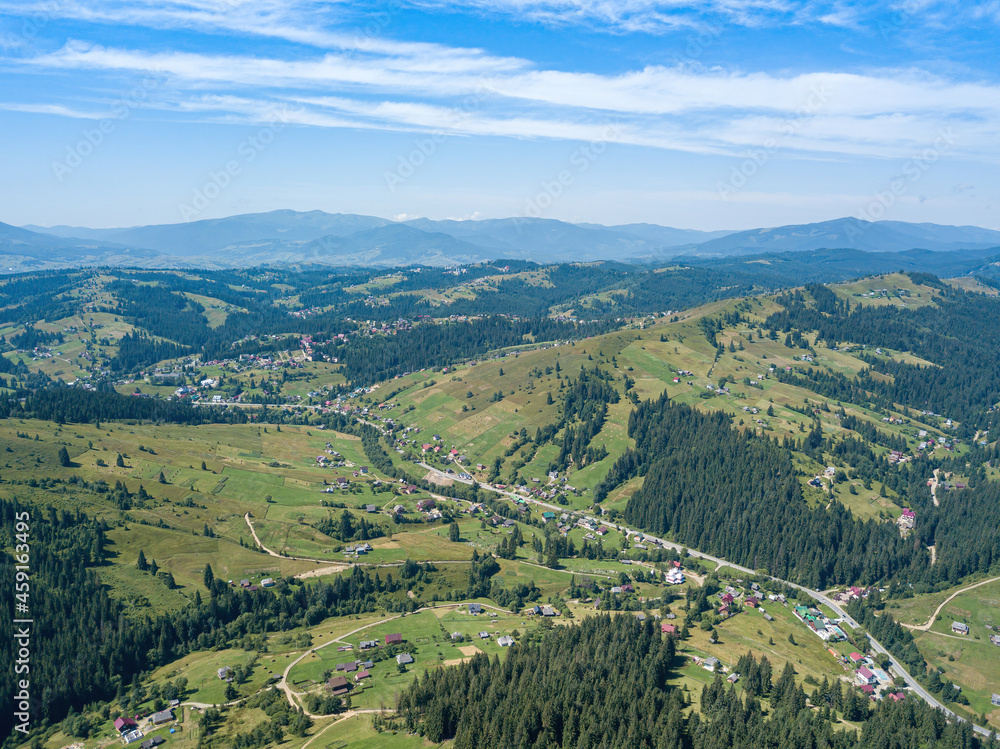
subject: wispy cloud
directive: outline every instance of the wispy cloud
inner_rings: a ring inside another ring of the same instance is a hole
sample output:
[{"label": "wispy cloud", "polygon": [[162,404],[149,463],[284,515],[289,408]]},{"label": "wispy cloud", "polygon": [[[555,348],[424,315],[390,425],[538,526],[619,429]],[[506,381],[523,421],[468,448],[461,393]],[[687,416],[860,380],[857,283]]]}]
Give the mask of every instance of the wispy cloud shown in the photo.
[{"label": "wispy cloud", "polygon": [[[912,68],[850,72],[750,72],[743,69],[650,65],[617,74],[539,65],[531,60],[471,47],[395,40],[386,35],[392,19],[376,9],[360,13],[352,3],[266,0],[64,0],[14,6],[12,0],[0,0],[0,11],[48,14],[81,22],[190,30],[241,37],[266,37],[290,43],[269,45],[267,54],[228,53],[176,50],[162,44],[126,47],[71,40],[52,51],[7,59],[3,64],[7,71],[63,75],[78,98],[47,99],[43,91],[34,103],[21,96],[0,109],[78,118],[101,117],[87,112],[104,93],[152,71],[170,82],[147,107],[168,116],[199,122],[263,122],[280,106],[284,122],[310,127],[447,133],[452,135],[583,141],[599,139],[603,128],[614,121],[620,143],[696,153],[736,155],[781,135],[782,151],[799,158],[824,159],[843,155],[896,157],[920,147],[944,127],[961,131],[955,153],[993,161],[1000,129],[1000,85],[986,80],[957,80]],[[506,13],[546,22],[583,23],[586,19],[609,27],[649,29],[700,23],[708,16],[745,26],[784,21],[851,27],[872,6],[843,0],[556,0],[466,0],[456,8],[483,13]],[[939,12],[948,0],[905,0],[889,9],[914,15]],[[989,15],[998,2],[976,4],[971,12]],[[412,0],[413,4],[445,10],[436,0]]]},{"label": "wispy cloud", "polygon": [[[784,143],[789,150],[820,154],[895,154],[926,141],[940,126],[961,126],[963,147],[971,151],[994,150],[1000,119],[1000,86],[985,82],[959,82],[915,70],[884,70],[861,75],[835,72],[780,75],[652,66],[619,75],[538,69],[528,60],[472,54],[445,67],[413,66],[410,59],[394,55],[350,56],[332,52],[293,59],[132,50],[70,42],[58,51],[21,61],[22,65],[39,70],[94,71],[135,76],[151,70],[170,79],[175,112],[228,112],[236,118],[247,117],[247,102],[270,107],[275,102],[295,103],[301,123],[329,127],[430,130],[461,134],[578,140],[590,139],[611,119],[622,122],[622,142],[697,152],[728,152],[760,142],[803,114],[818,97],[823,106],[812,108],[808,123]],[[475,107],[461,107],[462,97],[475,97]]]}]

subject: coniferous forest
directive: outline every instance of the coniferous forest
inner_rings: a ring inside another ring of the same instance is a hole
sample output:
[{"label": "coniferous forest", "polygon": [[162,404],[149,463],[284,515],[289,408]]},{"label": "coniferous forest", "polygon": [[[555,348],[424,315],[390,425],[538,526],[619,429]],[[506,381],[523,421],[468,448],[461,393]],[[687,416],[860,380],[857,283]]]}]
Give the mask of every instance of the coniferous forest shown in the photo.
[{"label": "coniferous forest", "polygon": [[[700,693],[700,712],[687,713],[692,696],[666,682],[676,664],[674,639],[661,637],[655,622],[640,623],[630,616],[596,616],[571,627],[554,627],[538,641],[513,649],[503,660],[480,654],[464,665],[423,674],[399,699],[399,711],[407,727],[435,742],[453,738],[456,749],[502,749],[506,747],[543,747],[547,749],[643,748],[650,749],[722,749],[768,747],[828,747],[832,749],[973,749],[981,745],[968,724],[947,724],[942,715],[916,700],[886,701],[873,710],[853,690],[838,684],[819,689],[813,705],[795,681],[791,663],[779,674],[771,674],[770,663],[748,656],[740,660],[740,672],[754,685],[740,694],[719,675]],[[860,733],[834,728],[838,715],[862,724]]]}]

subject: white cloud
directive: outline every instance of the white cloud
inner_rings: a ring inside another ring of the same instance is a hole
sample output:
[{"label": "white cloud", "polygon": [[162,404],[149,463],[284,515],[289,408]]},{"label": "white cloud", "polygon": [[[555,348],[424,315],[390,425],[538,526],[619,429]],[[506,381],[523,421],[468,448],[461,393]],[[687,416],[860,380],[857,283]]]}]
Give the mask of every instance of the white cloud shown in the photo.
[{"label": "white cloud", "polygon": [[[322,11],[309,2],[229,0],[113,0],[68,0],[48,8],[52,13],[80,20],[213,29],[239,35],[266,35],[297,43],[287,54],[252,55],[118,48],[71,40],[53,52],[6,61],[6,69],[71,75],[85,70],[95,89],[128,88],[134,78],[153,71],[170,82],[148,106],[200,121],[256,123],[272,121],[277,110],[288,123],[314,127],[433,132],[465,136],[491,136],[582,141],[600,140],[609,123],[616,123],[620,143],[699,153],[734,154],[777,140],[781,148],[803,157],[826,158],[832,155],[901,156],[933,140],[940,128],[955,128],[959,138],[955,153],[994,159],[1000,119],[1000,86],[988,82],[958,81],[913,69],[779,74],[653,65],[615,75],[541,67],[526,59],[494,55],[480,49],[388,40],[381,35],[389,22],[375,13],[371,25],[354,34],[323,30],[357,13],[346,3],[328,3]],[[489,3],[491,10],[529,15],[557,11],[598,19],[607,24],[690,12],[697,4],[735,23],[750,25],[773,13],[842,25],[853,23],[858,4],[780,0],[713,0],[707,4],[684,0],[501,0]],[[91,117],[66,105],[43,102],[6,104],[4,108],[74,117]],[[310,10],[328,22],[309,25]],[[469,0],[464,7],[479,9],[486,0]],[[0,0],[0,11],[11,2]]]}]

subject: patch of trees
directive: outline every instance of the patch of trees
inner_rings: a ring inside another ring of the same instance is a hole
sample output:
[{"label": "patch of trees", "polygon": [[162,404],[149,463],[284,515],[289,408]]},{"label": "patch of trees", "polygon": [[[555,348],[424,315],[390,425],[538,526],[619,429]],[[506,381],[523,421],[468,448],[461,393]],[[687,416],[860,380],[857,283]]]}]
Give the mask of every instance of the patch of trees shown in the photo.
[{"label": "patch of trees", "polygon": [[247,423],[247,416],[239,409],[194,408],[188,402],[124,396],[109,388],[98,391],[91,391],[63,386],[16,392],[12,397],[0,400],[0,418],[34,418],[64,423],[84,423],[106,421],[158,421],[181,424],[224,423]]},{"label": "patch of trees", "polygon": [[504,658],[479,655],[459,666],[436,669],[417,679],[399,698],[399,712],[408,730],[417,731],[433,743],[453,739],[455,749],[505,749],[509,747],[544,747],[548,749],[633,749],[720,749],[770,747],[824,747],[828,749],[874,749],[892,746],[901,749],[977,749],[991,744],[975,736],[968,724],[948,724],[943,715],[915,698],[898,704],[886,699],[872,712],[866,700],[849,688],[846,695],[838,686],[840,710],[863,722],[861,734],[834,726],[838,709],[831,704],[831,685],[807,696],[789,663],[775,679],[765,658],[758,662],[749,654],[740,659],[740,671],[748,687],[740,694],[718,676],[701,691],[701,712],[685,715],[686,695],[667,681],[676,662],[674,638],[661,636],[653,621],[641,623],[628,616],[595,616],[570,627],[551,627],[539,641],[524,640],[511,648]]},{"label": "patch of trees", "polygon": [[[31,609],[34,620],[32,647],[32,684],[38,686],[33,707],[33,726],[40,729],[97,700],[111,699],[138,676],[193,651],[232,646],[248,636],[314,625],[328,617],[350,615],[381,609],[410,612],[418,605],[401,594],[401,585],[390,573],[383,577],[356,568],[347,576],[308,585],[290,585],[283,580],[275,590],[243,591],[215,578],[208,567],[204,578],[210,597],[169,615],[128,617],[123,606],[112,598],[90,567],[104,563],[105,526],[81,513],[42,511],[15,501],[0,500],[0,542],[6,548],[13,548],[16,513],[32,512],[32,572]],[[10,664],[15,660],[12,618],[0,618],[0,661]],[[0,586],[14,591],[15,573],[12,556],[0,555]],[[0,671],[0,698],[10,705],[14,692],[14,670]],[[12,713],[0,715],[0,736],[7,737],[12,730]]]},{"label": "patch of trees", "polygon": [[595,501],[603,501],[610,489],[635,476],[645,476],[643,486],[632,495],[623,514],[630,524],[753,569],[766,569],[773,575],[821,590],[837,583],[859,582],[867,584],[900,576],[921,577],[930,565],[926,549],[901,538],[894,526],[872,520],[860,521],[835,500],[828,509],[807,506],[789,452],[769,439],[731,428],[731,419],[722,413],[704,414],[684,405],[672,404],[664,394],[656,401],[642,403],[630,416],[628,429],[637,446],[624,452],[595,491]]},{"label": "patch of trees", "polygon": [[[831,344],[847,341],[911,353],[938,366],[930,366],[908,363],[892,358],[869,358],[870,369],[891,378],[874,378],[863,372],[857,381],[861,389],[881,396],[884,401],[902,403],[944,414],[963,423],[965,429],[989,428],[1000,416],[988,408],[1000,399],[1000,360],[996,341],[1000,340],[1000,300],[943,286],[937,279],[928,276],[921,279],[936,286],[935,304],[915,308],[901,308],[894,305],[854,307],[829,300],[830,291],[818,291],[821,287],[808,287],[817,302],[812,304],[799,292],[781,297],[785,309],[768,317],[765,326],[787,332],[794,330],[816,330],[819,338]],[[823,394],[860,403],[861,393],[842,384],[844,395]]]},{"label": "patch of trees", "polygon": [[372,523],[363,517],[356,517],[345,509],[338,518],[330,516],[318,522],[315,526],[321,533],[344,542],[374,539],[385,535],[384,529],[376,523]]}]

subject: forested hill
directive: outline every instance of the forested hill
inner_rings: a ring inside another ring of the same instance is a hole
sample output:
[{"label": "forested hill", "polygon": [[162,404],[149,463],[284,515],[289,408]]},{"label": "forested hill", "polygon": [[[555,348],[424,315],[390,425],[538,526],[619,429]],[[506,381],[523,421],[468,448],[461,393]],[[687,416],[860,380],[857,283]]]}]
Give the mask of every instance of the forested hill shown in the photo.
[{"label": "forested hill", "polygon": [[995,405],[1000,401],[1000,363],[995,342],[1000,340],[1000,302],[996,297],[969,293],[949,287],[931,276],[917,274],[910,277],[938,289],[935,304],[911,308],[896,305],[874,306],[858,305],[851,309],[849,300],[841,302],[830,288],[813,284],[800,291],[778,297],[784,309],[770,316],[765,325],[782,333],[815,331],[817,340],[831,346],[849,342],[909,352],[934,364],[928,367],[896,359],[869,356],[869,369],[861,373],[856,388],[842,374],[816,386],[817,391],[840,399],[857,400],[880,399],[949,415],[964,424],[967,431],[987,429],[998,421]]},{"label": "forested hill", "polygon": [[[639,623],[631,616],[596,616],[573,626],[552,628],[538,643],[519,645],[502,661],[479,654],[464,665],[429,671],[399,698],[399,708],[408,728],[435,742],[453,738],[455,749],[505,749],[509,747],[539,747],[545,749],[756,749],[760,747],[807,747],[837,749],[975,749],[984,745],[968,724],[947,724],[943,716],[916,699],[898,704],[888,699],[873,709],[850,688],[845,693],[840,683],[816,691],[814,706],[796,682],[791,664],[773,677],[767,658],[741,657],[739,669],[745,685],[741,695],[719,677],[701,691],[701,713],[686,714],[686,693],[665,683],[675,664],[673,637],[662,638],[654,622]],[[832,724],[832,708],[862,725],[860,734]]]},{"label": "forested hill", "polygon": [[836,502],[828,508],[809,508],[804,498],[788,451],[766,437],[733,429],[729,418],[722,414],[706,415],[664,397],[640,405],[629,418],[629,434],[637,444],[620,457],[597,492],[596,500],[602,500],[609,490],[634,475],[645,475],[643,486],[628,501],[624,516],[629,523],[725,559],[818,589],[858,581],[867,584],[900,576],[919,579],[929,568],[929,554],[902,538],[894,527],[878,521],[861,522]]}]

